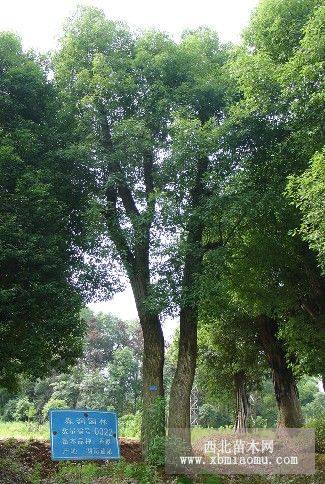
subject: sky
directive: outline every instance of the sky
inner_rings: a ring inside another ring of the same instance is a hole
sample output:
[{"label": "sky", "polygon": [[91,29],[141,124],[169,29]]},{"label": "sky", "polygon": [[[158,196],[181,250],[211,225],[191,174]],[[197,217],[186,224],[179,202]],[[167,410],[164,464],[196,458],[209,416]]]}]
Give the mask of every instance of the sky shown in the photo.
[{"label": "sky", "polygon": [[55,47],[64,19],[71,15],[78,4],[96,6],[104,10],[109,17],[118,20],[123,20],[137,28],[158,28],[176,35],[180,34],[184,29],[196,27],[200,25],[209,25],[219,32],[221,39],[225,41],[238,41],[243,27],[247,24],[252,10],[257,4],[259,0],[203,0],[196,2],[189,0],[164,0],[158,1],[144,0],[30,0],[0,0],[1,7],[0,18],[0,30],[13,30],[22,36],[25,47],[45,51]]},{"label": "sky", "polygon": [[[159,1],[147,0],[26,0],[0,0],[1,9],[0,18],[0,31],[7,30],[13,31],[21,36],[24,48],[45,52],[56,47],[64,20],[72,14],[78,4],[95,6],[104,10],[107,16],[113,19],[126,21],[131,27],[145,29],[156,28],[168,32],[177,38],[183,30],[204,25],[214,28],[219,34],[221,40],[236,42],[240,40],[240,32],[247,25],[252,11],[257,4],[259,0],[201,0],[197,2],[189,0],[163,0]],[[110,301],[92,304],[91,308],[96,312],[101,311],[113,313],[124,319],[135,319],[137,314],[131,288],[127,288],[123,293],[118,294]],[[171,338],[173,332],[177,325],[177,320],[169,320],[164,323],[164,331],[167,341]]]}]

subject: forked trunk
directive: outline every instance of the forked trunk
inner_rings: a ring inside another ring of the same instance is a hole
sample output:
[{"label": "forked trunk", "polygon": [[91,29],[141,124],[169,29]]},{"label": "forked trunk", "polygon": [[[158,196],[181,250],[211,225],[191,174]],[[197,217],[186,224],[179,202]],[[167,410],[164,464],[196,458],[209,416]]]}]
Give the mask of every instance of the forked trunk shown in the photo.
[{"label": "forked trunk", "polygon": [[277,321],[264,316],[259,317],[260,326],[259,339],[271,369],[274,389],[279,412],[278,423],[278,427],[298,428],[303,426],[303,418],[295,378],[291,369],[287,363],[284,350],[281,341],[277,338],[278,326]]},{"label": "forked trunk", "polygon": [[246,390],[245,374],[241,371],[234,375],[234,382],[236,397],[236,413],[235,432],[245,432],[247,431],[250,414],[250,409],[249,396]]}]

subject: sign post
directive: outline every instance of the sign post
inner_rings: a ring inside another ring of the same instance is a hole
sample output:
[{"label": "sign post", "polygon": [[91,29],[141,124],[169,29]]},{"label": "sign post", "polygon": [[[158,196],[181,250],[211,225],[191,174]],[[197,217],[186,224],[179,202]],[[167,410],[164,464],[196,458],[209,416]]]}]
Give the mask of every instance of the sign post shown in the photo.
[{"label": "sign post", "polygon": [[114,412],[79,410],[50,410],[51,460],[107,460],[120,458],[120,452],[118,438],[118,429],[117,414]]}]

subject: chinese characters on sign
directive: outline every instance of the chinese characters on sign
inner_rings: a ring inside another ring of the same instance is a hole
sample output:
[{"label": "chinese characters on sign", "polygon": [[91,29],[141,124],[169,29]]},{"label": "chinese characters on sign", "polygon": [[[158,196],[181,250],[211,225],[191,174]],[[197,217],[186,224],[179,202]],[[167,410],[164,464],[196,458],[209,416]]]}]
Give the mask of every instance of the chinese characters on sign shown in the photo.
[{"label": "chinese characters on sign", "polygon": [[118,439],[118,432],[117,417],[116,413],[112,412],[73,410],[51,410],[50,416],[51,450],[52,460],[99,460],[118,459],[120,455]]}]

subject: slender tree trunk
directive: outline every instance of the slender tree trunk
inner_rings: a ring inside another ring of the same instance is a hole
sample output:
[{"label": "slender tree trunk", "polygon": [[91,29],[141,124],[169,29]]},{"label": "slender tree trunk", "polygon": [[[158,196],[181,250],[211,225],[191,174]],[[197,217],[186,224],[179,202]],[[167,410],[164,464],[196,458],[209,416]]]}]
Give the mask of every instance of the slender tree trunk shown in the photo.
[{"label": "slender tree trunk", "polygon": [[303,419],[296,382],[292,370],[288,366],[286,359],[284,350],[281,341],[277,338],[278,326],[276,321],[262,315],[259,319],[260,326],[259,339],[271,369],[274,389],[279,412],[278,427],[300,428],[303,424]]},{"label": "slender tree trunk", "polygon": [[245,375],[242,371],[234,374],[234,382],[236,397],[236,413],[235,432],[246,432],[248,427],[248,423],[250,415],[250,409],[249,396],[246,390],[245,379]]}]

